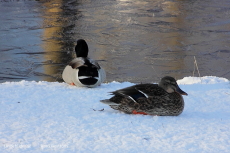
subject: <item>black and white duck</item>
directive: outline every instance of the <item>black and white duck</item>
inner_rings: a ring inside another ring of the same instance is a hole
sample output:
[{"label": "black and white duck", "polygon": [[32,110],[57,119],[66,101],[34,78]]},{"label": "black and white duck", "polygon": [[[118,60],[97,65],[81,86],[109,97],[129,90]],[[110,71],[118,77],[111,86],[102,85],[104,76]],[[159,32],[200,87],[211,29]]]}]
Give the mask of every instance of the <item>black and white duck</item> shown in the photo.
[{"label": "black and white duck", "polygon": [[184,106],[184,101],[182,95],[188,95],[187,93],[180,89],[176,81],[173,77],[168,76],[164,76],[158,84],[140,84],[132,86],[111,92],[113,96],[109,99],[101,100],[101,102],[108,105],[112,108],[129,114],[142,114],[147,115],[168,116],[175,116],[179,115],[183,112]]},{"label": "black and white duck", "polygon": [[67,83],[71,85],[73,85],[81,87],[95,87],[99,85],[104,82],[106,78],[106,74],[103,68],[101,68],[99,64],[94,60],[89,58],[88,55],[88,46],[85,40],[81,39],[79,39],[75,48],[76,55],[77,57],[70,62],[65,68],[63,71],[62,76],[63,80]]}]

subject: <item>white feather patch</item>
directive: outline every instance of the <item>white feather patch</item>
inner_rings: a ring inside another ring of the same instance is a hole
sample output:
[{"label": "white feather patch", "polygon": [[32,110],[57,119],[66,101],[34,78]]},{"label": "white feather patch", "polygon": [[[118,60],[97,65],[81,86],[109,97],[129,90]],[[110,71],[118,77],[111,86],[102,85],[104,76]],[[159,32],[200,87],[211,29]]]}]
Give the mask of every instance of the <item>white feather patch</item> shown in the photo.
[{"label": "white feather patch", "polygon": [[149,96],[140,90],[138,90],[139,92],[143,94],[147,99],[148,97]]},{"label": "white feather patch", "polygon": [[127,96],[136,103],[137,103],[131,96]]},{"label": "white feather patch", "polygon": [[138,103],[130,96],[126,95],[122,93],[119,93],[125,96],[127,96],[136,103]]},{"label": "white feather patch", "polygon": [[[91,78],[91,76],[82,76],[78,77],[78,79],[82,79]],[[100,79],[98,77],[94,77],[96,79]]]}]

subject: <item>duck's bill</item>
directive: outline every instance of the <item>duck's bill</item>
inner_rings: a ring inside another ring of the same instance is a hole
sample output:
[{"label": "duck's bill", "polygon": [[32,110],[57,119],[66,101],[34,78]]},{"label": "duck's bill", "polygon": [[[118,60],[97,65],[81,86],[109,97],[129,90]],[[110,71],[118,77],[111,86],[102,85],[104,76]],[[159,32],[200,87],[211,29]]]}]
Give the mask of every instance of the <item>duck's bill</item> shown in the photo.
[{"label": "duck's bill", "polygon": [[176,92],[182,95],[189,95],[187,93],[182,90],[178,87],[177,86]]}]

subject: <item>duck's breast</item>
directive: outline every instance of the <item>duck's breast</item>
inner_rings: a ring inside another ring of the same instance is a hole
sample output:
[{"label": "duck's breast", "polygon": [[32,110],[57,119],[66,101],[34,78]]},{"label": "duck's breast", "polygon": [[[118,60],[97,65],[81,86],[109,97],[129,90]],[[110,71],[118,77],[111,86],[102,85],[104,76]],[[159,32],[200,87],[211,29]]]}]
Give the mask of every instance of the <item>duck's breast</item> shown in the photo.
[{"label": "duck's breast", "polygon": [[65,82],[69,84],[73,82],[72,80],[72,76],[74,71],[71,66],[67,65],[64,69],[62,73],[62,77]]}]

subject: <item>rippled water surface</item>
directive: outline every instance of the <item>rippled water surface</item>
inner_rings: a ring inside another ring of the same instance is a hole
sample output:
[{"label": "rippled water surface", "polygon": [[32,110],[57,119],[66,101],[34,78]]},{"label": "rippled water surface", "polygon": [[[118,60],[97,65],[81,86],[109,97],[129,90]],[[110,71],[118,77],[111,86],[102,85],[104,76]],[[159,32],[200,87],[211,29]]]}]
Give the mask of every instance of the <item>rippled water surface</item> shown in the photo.
[{"label": "rippled water surface", "polygon": [[[88,43],[90,51],[89,56],[94,59],[98,60],[101,65],[107,71],[107,81],[109,82],[114,80],[118,81],[143,82],[157,82],[162,76],[169,75],[174,76],[177,80],[187,76],[192,76],[194,71],[194,56],[196,59],[201,76],[213,75],[230,79],[230,0],[55,0],[51,1],[43,0],[32,1],[22,0],[0,0],[0,82],[25,80],[46,81],[62,81],[61,73],[66,64],[74,57],[73,48],[77,39],[81,38],[85,39]],[[196,70],[194,75],[199,76]]]}]

